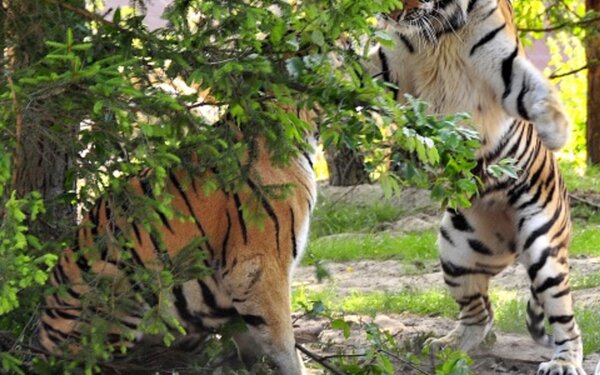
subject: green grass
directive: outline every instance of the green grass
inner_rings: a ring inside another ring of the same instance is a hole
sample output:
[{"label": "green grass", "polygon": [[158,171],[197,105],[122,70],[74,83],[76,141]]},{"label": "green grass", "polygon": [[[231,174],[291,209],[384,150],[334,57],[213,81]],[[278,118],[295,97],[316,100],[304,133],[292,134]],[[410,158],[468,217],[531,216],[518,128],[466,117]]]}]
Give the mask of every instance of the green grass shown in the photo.
[{"label": "green grass", "polygon": [[[431,261],[437,260],[437,247],[436,243],[437,233],[432,229],[427,231],[396,235],[388,233],[380,233],[350,234],[337,236],[316,238],[311,241],[308,246],[308,255],[305,259],[305,264],[312,264],[315,259],[340,262],[369,259],[374,260],[397,259],[409,263]],[[570,248],[570,255],[575,256],[600,256],[600,225],[593,224],[589,225],[576,224],[574,227],[573,238]]]},{"label": "green grass", "polygon": [[403,213],[400,208],[392,204],[379,203],[371,206],[358,205],[340,202],[336,203],[328,202],[317,205],[314,211],[311,227],[311,238],[317,238],[333,234],[355,232],[368,232],[377,231],[382,223],[392,222],[401,217]]},{"label": "green grass", "polygon": [[572,276],[570,283],[571,290],[578,290],[590,288],[594,288],[600,286],[600,273],[591,273],[593,274],[580,275]]},{"label": "green grass", "polygon": [[304,262],[309,264],[315,259],[341,262],[354,260],[373,259],[377,260],[392,259],[398,259],[410,263],[417,261],[421,262],[437,260],[436,232],[432,230],[422,232],[396,235],[386,233],[376,234],[372,233],[362,234],[353,234],[320,238],[312,240],[308,247],[308,255]]},{"label": "green grass", "polygon": [[[319,301],[331,311],[353,314],[373,315],[377,313],[409,313],[424,316],[441,316],[455,320],[458,316],[458,309],[457,305],[447,292],[438,290],[408,291],[397,293],[355,293],[341,299],[336,298],[334,289],[330,288],[322,292],[312,292],[302,288],[294,290],[292,299],[294,310],[298,310],[305,306],[311,306],[315,301]],[[495,309],[495,328],[500,331],[514,333],[527,333],[526,324],[526,301],[518,296],[515,291],[496,291],[491,295],[492,303]],[[584,352],[587,354],[600,351],[600,311],[592,308],[576,308],[575,312],[577,321],[583,334]]]},{"label": "green grass", "polygon": [[314,301],[319,301],[330,310],[350,314],[358,314],[373,315],[377,313],[410,313],[418,315],[437,316],[452,318],[456,317],[458,313],[458,308],[456,304],[446,291],[435,290],[415,291],[407,291],[399,293],[355,293],[342,299],[336,298],[335,293],[331,288],[321,292],[313,292],[300,288],[293,291],[292,304],[294,310],[298,310],[305,306],[310,306]]},{"label": "green grass", "polygon": [[574,165],[569,163],[560,163],[560,169],[569,191],[591,191],[600,192],[600,167],[584,167],[584,171]]},{"label": "green grass", "polygon": [[600,225],[574,225],[573,239],[570,248],[570,255],[585,255],[600,256]]},{"label": "green grass", "polygon": [[[495,327],[501,331],[505,332],[520,333],[527,333],[525,320],[526,312],[526,301],[519,299],[513,299],[501,304],[495,303],[496,309]],[[587,354],[600,351],[600,310],[591,308],[575,308],[575,316],[583,337],[583,345],[584,353]],[[548,332],[552,331],[547,328]]]}]

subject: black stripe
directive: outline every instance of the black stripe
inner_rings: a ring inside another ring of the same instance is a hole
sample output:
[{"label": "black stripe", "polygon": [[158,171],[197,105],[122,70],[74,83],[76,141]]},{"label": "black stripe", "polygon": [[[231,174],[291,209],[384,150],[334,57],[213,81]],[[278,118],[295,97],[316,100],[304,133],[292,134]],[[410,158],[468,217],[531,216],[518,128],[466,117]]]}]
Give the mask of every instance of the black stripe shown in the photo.
[{"label": "black stripe", "polygon": [[58,330],[42,320],[42,325],[44,329],[45,329],[47,333],[49,338],[56,344],[62,342],[67,339],[69,335],[63,332]]},{"label": "black stripe", "polygon": [[[169,177],[171,181],[182,198],[190,214],[194,220],[194,222],[202,237],[206,237],[206,233],[200,221],[196,215],[191,203],[186,193],[174,174],[170,170]],[[208,237],[205,242],[208,249],[213,256],[214,254],[214,250],[211,245]]]},{"label": "black stripe", "polygon": [[203,300],[206,304],[211,310],[215,310],[219,309],[214,295],[207,285],[203,281],[199,280],[197,280],[197,282],[201,289],[202,293]]},{"label": "black stripe", "polygon": [[53,273],[53,275],[59,285],[67,284],[69,279],[65,273],[63,268],[60,262],[58,262],[55,266]]},{"label": "black stripe", "polygon": [[514,50],[508,57],[503,60],[502,65],[502,76],[505,88],[502,98],[505,99],[509,96],[512,90],[513,63],[518,54],[518,46],[516,46]]},{"label": "black stripe", "polygon": [[[139,179],[140,185],[145,196],[152,199],[152,200],[156,200],[153,193],[152,188],[148,181],[144,179]],[[165,215],[164,213],[159,210],[155,210],[164,226],[172,233],[174,234],[174,231],[171,226],[169,221]]]},{"label": "black stripe", "polygon": [[466,232],[474,232],[474,230],[469,223],[463,214],[458,211],[452,210],[448,210],[448,211],[451,215],[451,220],[454,228],[459,231]]},{"label": "black stripe", "polygon": [[480,23],[482,23],[495,13],[498,9],[498,6],[496,6],[488,12],[480,21]]},{"label": "black stripe", "polygon": [[557,208],[552,218],[531,233],[524,244],[523,251],[526,251],[533,244],[535,240],[541,236],[546,234],[555,223],[559,216],[560,216],[561,210]]},{"label": "black stripe", "polygon": [[[378,53],[378,55],[381,61],[382,71],[384,81],[391,83],[392,83],[389,67],[388,61],[386,56],[383,50],[383,48],[379,48]],[[393,87],[389,89],[391,89],[394,99],[397,99],[399,92],[398,88]]]},{"label": "black stripe", "polygon": [[443,228],[440,228],[440,234],[450,245],[455,246],[455,245],[447,231]]},{"label": "black stripe", "polygon": [[48,315],[54,317],[58,316],[61,318],[69,320],[75,320],[79,318],[79,316],[66,312],[64,308],[60,308],[46,307],[45,310]]},{"label": "black stripe", "polygon": [[553,295],[552,294],[552,298],[560,298],[566,296],[570,294],[571,290],[569,287],[568,287],[563,290]]},{"label": "black stripe", "polygon": [[547,247],[542,252],[538,261],[530,266],[528,270],[528,274],[531,281],[534,282],[538,272],[543,268],[546,263],[547,259],[551,256],[556,256],[557,252],[557,248]]},{"label": "black stripe", "polygon": [[187,301],[183,293],[182,286],[178,285],[173,288],[173,294],[175,298],[174,304],[180,316],[183,320],[201,325],[202,321],[199,317],[195,316],[189,311]]},{"label": "black stripe", "polygon": [[[543,190],[541,186],[539,186],[535,194],[527,201],[518,206],[516,210],[521,211],[529,206],[530,206],[538,202],[541,196]],[[552,194],[553,187],[552,189],[549,194]],[[545,204],[541,206],[545,208]]]},{"label": "black stripe", "polygon": [[280,225],[276,215],[274,209],[255,184],[251,179],[247,179],[247,183],[255,195],[260,199],[261,203],[266,212],[273,222],[275,227],[275,234],[277,250],[280,250],[280,243],[279,239],[280,233]]},{"label": "black stripe", "polygon": [[488,270],[475,268],[468,268],[453,264],[452,262],[446,261],[441,260],[441,265],[444,273],[452,277],[458,277],[466,275],[476,274],[480,274],[494,276],[498,273],[494,272]]},{"label": "black stripe", "polygon": [[469,238],[468,243],[471,249],[476,252],[483,255],[493,255],[493,251],[480,241],[474,239],[470,239]]},{"label": "black stripe", "polygon": [[294,260],[297,256],[297,246],[295,230],[295,217],[294,212],[292,207],[290,207],[291,223],[291,231],[292,251],[292,252]]},{"label": "black stripe", "polygon": [[468,323],[462,322],[461,324],[465,326],[476,326],[481,325],[489,320],[489,316],[486,314],[485,316],[478,321],[472,323]]},{"label": "black stripe", "polygon": [[517,98],[517,111],[522,118],[526,120],[530,120],[530,118],[528,112],[524,103],[524,98],[526,94],[529,90],[529,88],[526,83],[524,78],[522,83],[522,87],[520,92]]},{"label": "black stripe", "polygon": [[495,29],[492,30],[485,35],[476,43],[473,46],[470,52],[470,56],[472,56],[476,51],[476,50],[492,40],[498,33],[506,27],[506,22],[499,27]]},{"label": "black stripe", "polygon": [[227,252],[229,239],[232,225],[230,216],[229,211],[226,211],[227,225],[227,227],[225,235],[222,246],[221,255],[221,265],[222,267],[226,267],[227,263]]},{"label": "black stripe", "polygon": [[241,202],[238,194],[234,192],[233,196],[236,207],[238,219],[239,224],[242,232],[242,236],[244,241],[244,244],[247,244],[248,239],[247,236],[247,230],[243,216],[243,214]]},{"label": "black stripe", "polygon": [[461,284],[454,282],[450,280],[445,277],[443,279],[445,283],[446,284],[451,287],[457,287],[461,286]]},{"label": "black stripe", "polygon": [[467,13],[471,13],[473,10],[478,0],[470,0],[467,8]]},{"label": "black stripe", "polygon": [[131,225],[136,239],[141,246],[142,243],[142,239],[140,230],[137,223],[136,222],[132,222]]},{"label": "black stripe", "polygon": [[548,319],[549,323],[552,324],[557,323],[562,324],[566,324],[571,322],[574,318],[574,316],[572,315],[565,315],[561,316],[550,316]]},{"label": "black stripe", "polygon": [[465,296],[459,300],[457,300],[457,303],[463,308],[480,299],[483,297],[482,294],[478,293],[474,293],[476,294]]},{"label": "black stripe", "polygon": [[314,166],[309,154],[305,151],[302,151],[302,154],[305,158],[309,164],[312,170],[314,167]]},{"label": "black stripe", "polygon": [[262,325],[266,325],[266,321],[265,320],[262,316],[249,314],[240,314],[240,315],[246,324],[254,327]]},{"label": "black stripe", "polygon": [[567,276],[567,273],[561,273],[554,277],[548,277],[544,282],[544,283],[535,289],[535,293],[538,294],[542,293],[551,288],[559,285],[564,281]]},{"label": "black stripe", "polygon": [[488,162],[493,161],[498,158],[508,143],[509,142],[514,139],[515,132],[521,128],[517,126],[518,124],[517,120],[514,120],[511,124],[508,130],[502,135],[502,139],[500,143],[495,147],[493,151],[483,157],[483,160],[488,161]]},{"label": "black stripe", "polygon": [[94,206],[90,211],[88,215],[89,220],[93,223],[91,230],[93,236],[97,236],[98,234],[99,218],[99,212],[101,205],[103,201],[102,198],[101,198],[96,201]]},{"label": "black stripe", "polygon": [[396,33],[396,34],[398,37],[403,43],[408,50],[412,55],[415,51],[415,48],[408,38],[402,34],[400,33]]},{"label": "black stripe", "polygon": [[566,339],[559,341],[555,341],[555,345],[558,346],[564,345],[566,343],[572,341],[574,341],[580,338],[580,335],[577,335],[571,338]]}]

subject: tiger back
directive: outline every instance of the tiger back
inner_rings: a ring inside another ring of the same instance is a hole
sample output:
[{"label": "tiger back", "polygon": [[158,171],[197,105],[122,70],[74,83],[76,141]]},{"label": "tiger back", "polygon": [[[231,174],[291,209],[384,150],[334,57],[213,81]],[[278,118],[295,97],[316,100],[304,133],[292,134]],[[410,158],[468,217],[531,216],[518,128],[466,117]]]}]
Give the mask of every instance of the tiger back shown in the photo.
[{"label": "tiger back", "polygon": [[[435,348],[449,346],[464,350],[471,350],[484,339],[493,324],[493,313],[488,290],[489,279],[518,260],[526,269],[531,282],[531,296],[527,308],[527,326],[533,338],[540,343],[555,349],[551,360],[540,365],[538,374],[584,374],[581,334],[574,318],[569,282],[568,248],[571,236],[571,227],[568,196],[552,151],[565,145],[569,124],[555,90],[526,58],[518,38],[512,14],[512,4],[507,0],[405,0],[403,9],[390,13],[382,22],[387,30],[397,40],[393,48],[381,47],[375,51],[369,64],[370,68],[398,87],[395,94],[401,102],[405,92],[429,102],[432,114],[444,115],[467,111],[471,116],[471,125],[479,132],[482,144],[477,153],[479,175],[485,185],[467,209],[448,210],[444,213],[438,239],[439,254],[445,283],[460,307],[459,323],[448,335],[431,342]],[[516,179],[507,176],[495,177],[487,172],[487,167],[507,158],[513,158],[519,175]],[[545,317],[552,327],[553,336],[546,334],[544,326]]]},{"label": "tiger back", "polygon": [[[311,152],[301,153],[286,166],[274,165],[263,141],[258,140],[254,157],[249,158],[250,172],[236,192],[215,191],[207,194],[204,188],[214,171],[195,176],[182,169],[169,171],[165,189],[172,198],[171,208],[192,220],[168,219],[163,213],[158,212],[158,235],[127,215],[127,209],[110,196],[101,197],[86,215],[78,232],[75,247],[65,250],[51,276],[51,285],[65,289],[62,293],[58,291],[47,297],[39,329],[39,343],[43,349],[56,354],[78,350],[82,334],[92,323],[93,314],[107,313],[110,309],[101,302],[87,306],[82,305],[83,297],[95,288],[95,279],[109,280],[114,293],[140,288],[132,279],[130,264],[157,271],[170,267],[184,249],[192,245],[192,251],[206,251],[205,264],[213,270],[210,275],[178,284],[166,295],[147,295],[122,309],[111,310],[107,317],[117,323],[109,327],[108,339],[119,344],[125,328],[135,331],[147,309],[161,304],[170,308],[167,313],[179,320],[188,333],[217,329],[233,317],[241,317],[249,330],[234,337],[241,352],[249,357],[268,354],[283,374],[301,374],[304,366],[295,349],[290,306],[291,270],[300,259],[307,240],[310,214],[316,199],[316,179],[312,168],[313,156]],[[129,181],[129,187],[136,195],[155,198],[147,177],[150,169]],[[260,187],[270,185],[290,185],[290,192],[282,199],[271,199]],[[131,243],[128,253],[104,240],[121,235]],[[259,224],[249,222],[243,212],[253,207],[264,216]],[[100,253],[94,257],[83,249],[98,248]],[[137,332],[138,341],[144,338]]]}]

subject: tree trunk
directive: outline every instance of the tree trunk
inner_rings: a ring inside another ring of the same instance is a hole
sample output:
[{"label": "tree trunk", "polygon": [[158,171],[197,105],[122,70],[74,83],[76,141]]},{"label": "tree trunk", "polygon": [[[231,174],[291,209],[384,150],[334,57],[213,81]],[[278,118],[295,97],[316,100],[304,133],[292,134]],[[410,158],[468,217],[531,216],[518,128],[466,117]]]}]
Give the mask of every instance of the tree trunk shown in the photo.
[{"label": "tree trunk", "polygon": [[[22,198],[35,191],[40,193],[46,208],[46,214],[35,223],[30,223],[30,231],[43,240],[55,240],[62,237],[68,227],[73,228],[76,219],[74,207],[64,197],[65,191],[75,189],[72,184],[66,190],[67,172],[74,159],[73,146],[76,142],[77,124],[70,126],[59,126],[55,123],[63,109],[54,104],[51,95],[41,98],[35,95],[29,95],[25,98],[20,98],[13,92],[14,121],[15,125],[14,132],[16,141],[13,159],[11,189],[15,191],[18,198]],[[5,21],[8,80],[12,82],[14,73],[29,66],[43,58],[47,52],[45,40],[64,40],[66,33],[66,25],[54,24],[40,20],[61,20],[58,8],[37,0],[11,0],[6,3],[6,14]]]},{"label": "tree trunk", "polygon": [[[591,31],[586,39],[586,50],[588,63],[589,67],[588,72],[588,76],[587,131],[587,146],[588,162],[591,164],[600,164],[600,62],[600,22],[596,22],[594,30]],[[586,0],[587,9],[600,12],[600,0]]]},{"label": "tree trunk", "polygon": [[370,181],[368,173],[365,169],[364,158],[359,152],[345,147],[336,148],[335,146],[331,146],[325,150],[325,156],[328,167],[329,175],[329,184],[332,186],[352,186],[364,183],[369,183]]}]

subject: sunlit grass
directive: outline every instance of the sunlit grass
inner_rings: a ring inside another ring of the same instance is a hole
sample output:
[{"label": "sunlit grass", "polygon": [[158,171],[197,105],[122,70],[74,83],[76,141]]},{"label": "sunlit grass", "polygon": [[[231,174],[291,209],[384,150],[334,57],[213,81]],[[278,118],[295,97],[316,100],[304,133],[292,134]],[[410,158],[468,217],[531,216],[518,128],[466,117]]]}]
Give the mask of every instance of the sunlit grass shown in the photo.
[{"label": "sunlit grass", "polygon": [[573,238],[570,248],[570,255],[583,255],[600,256],[600,225],[574,225]]},{"label": "sunlit grass", "polygon": [[410,313],[418,315],[437,316],[452,318],[456,317],[458,313],[457,305],[448,293],[442,290],[408,291],[397,293],[386,293],[382,292],[370,293],[355,293],[343,298],[336,298],[335,293],[331,288],[321,292],[313,292],[301,287],[294,290],[292,298],[292,306],[296,310],[309,306],[316,301],[320,302],[330,310],[350,314],[358,314],[373,315],[377,313]]},{"label": "sunlit grass", "polygon": [[[328,310],[348,314],[356,314],[373,315],[377,313],[409,313],[422,316],[438,316],[453,319],[458,317],[458,306],[445,290],[406,291],[398,293],[356,293],[343,298],[336,298],[334,288],[329,288],[322,292],[315,292],[309,291],[304,288],[297,288],[293,294],[293,309],[299,310],[318,301],[324,305]],[[526,334],[526,300],[519,296],[517,292],[500,290],[492,293],[491,298],[495,313],[495,329],[504,332]],[[583,334],[584,350],[585,354],[600,351],[600,310],[592,308],[576,308],[575,312],[577,321]]]},{"label": "sunlit grass", "polygon": [[560,163],[560,169],[569,191],[591,191],[600,192],[600,167],[587,167],[579,168],[572,164],[568,163]]},{"label": "sunlit grass", "polygon": [[579,275],[575,275],[571,276],[570,286],[571,290],[579,290],[583,289],[599,287],[600,285],[600,273],[593,273],[591,274]]},{"label": "sunlit grass", "polygon": [[[526,300],[516,298],[500,303],[493,303],[496,307],[496,314],[495,325],[496,329],[504,332],[521,333],[526,333],[527,331],[525,320],[526,318]],[[577,322],[582,333],[584,353],[589,354],[600,350],[600,310],[592,308],[575,308],[575,314]],[[551,329],[547,328],[548,332],[551,333]]]},{"label": "sunlit grass", "polygon": [[317,238],[333,234],[355,232],[369,232],[376,231],[382,223],[392,222],[401,217],[403,212],[397,205],[391,204],[379,203],[367,206],[363,205],[358,205],[342,202],[333,203],[331,202],[325,202],[318,205],[313,213],[311,228],[311,238]]},{"label": "sunlit grass", "polygon": [[305,263],[311,263],[311,259],[316,259],[340,262],[369,259],[383,260],[388,259],[397,259],[409,263],[431,261],[437,260],[437,248],[436,244],[437,234],[432,230],[399,235],[385,233],[375,234],[371,233],[365,234],[353,234],[325,237],[312,240],[309,244],[308,249],[309,256],[305,257]]}]

